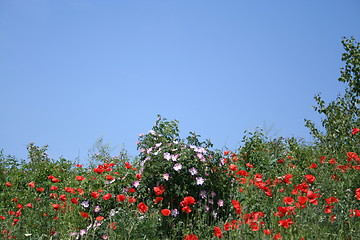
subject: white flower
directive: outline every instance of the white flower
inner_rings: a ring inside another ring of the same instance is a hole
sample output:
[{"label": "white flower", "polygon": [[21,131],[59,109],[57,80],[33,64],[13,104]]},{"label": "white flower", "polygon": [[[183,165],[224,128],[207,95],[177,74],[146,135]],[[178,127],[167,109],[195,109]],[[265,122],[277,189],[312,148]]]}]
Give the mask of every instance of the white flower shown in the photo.
[{"label": "white flower", "polygon": [[111,209],[109,215],[112,216],[113,216],[117,213],[119,212],[114,209]]},{"label": "white flower", "polygon": [[171,155],[172,162],[173,161],[177,161],[177,159],[179,155],[180,154],[175,154],[177,155]]},{"label": "white flower", "polygon": [[201,177],[197,177],[196,179],[197,185],[202,185],[204,183],[204,179]]},{"label": "white flower", "polygon": [[133,184],[134,187],[136,188],[140,185],[140,181],[135,181]]},{"label": "white flower", "polygon": [[89,207],[89,202],[87,201],[85,201],[81,203],[82,206],[86,208]]},{"label": "white flower", "polygon": [[176,217],[179,213],[177,209],[173,209],[172,211],[171,209],[171,216]]},{"label": "white flower", "polygon": [[171,157],[170,153],[166,152],[164,154],[164,158],[169,161],[171,158]]},{"label": "white flower", "polygon": [[169,175],[170,174],[166,173],[163,175],[163,180],[164,178],[167,182],[169,179]]},{"label": "white flower", "polygon": [[178,171],[182,169],[182,164],[178,163],[176,164],[175,164],[173,168],[174,168],[175,171]]},{"label": "white flower", "polygon": [[85,229],[81,229],[83,230],[80,230],[80,236],[82,236],[86,234],[86,230]]},{"label": "white flower", "polygon": [[206,191],[205,190],[201,190],[199,196],[200,194],[201,198],[204,198],[202,199],[206,198],[207,194],[206,196]]},{"label": "white flower", "polygon": [[192,174],[190,175],[195,175],[199,172],[195,169],[197,168],[191,167],[193,168],[189,169],[189,172]]},{"label": "white flower", "polygon": [[206,160],[204,156],[200,153],[197,153],[197,157],[203,162],[207,161]]}]

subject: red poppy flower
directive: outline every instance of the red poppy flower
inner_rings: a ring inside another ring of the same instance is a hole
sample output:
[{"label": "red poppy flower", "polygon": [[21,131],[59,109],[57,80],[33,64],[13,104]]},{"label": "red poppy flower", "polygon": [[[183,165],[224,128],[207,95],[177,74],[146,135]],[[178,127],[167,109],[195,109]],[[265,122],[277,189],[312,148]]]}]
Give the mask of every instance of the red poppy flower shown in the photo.
[{"label": "red poppy flower", "polygon": [[54,186],[51,186],[50,189],[51,191],[58,190],[58,187]]},{"label": "red poppy flower", "polygon": [[26,203],[26,207],[31,208],[33,208],[33,204],[32,203],[28,203],[27,205]]},{"label": "red poppy flower", "polygon": [[21,216],[22,213],[21,210],[18,210],[15,215],[15,217],[17,217]]},{"label": "red poppy flower", "polygon": [[265,235],[270,235],[271,234],[271,230],[267,229],[264,229],[263,231]]},{"label": "red poppy flower", "polygon": [[293,225],[292,219],[288,218],[289,219],[281,220],[278,221],[279,225],[284,227],[285,228],[289,228],[292,223]]},{"label": "red poppy flower", "polygon": [[249,176],[249,173],[247,171],[243,170],[238,170],[240,171],[236,172],[237,175],[244,176]]},{"label": "red poppy flower", "polygon": [[80,212],[80,215],[85,218],[88,218],[89,217],[88,213],[84,212]]},{"label": "red poppy flower", "polygon": [[333,203],[338,202],[338,199],[332,196],[329,198],[325,199],[326,203],[329,205]]},{"label": "red poppy flower", "polygon": [[16,223],[20,220],[18,219],[14,219],[12,225],[16,225]]},{"label": "red poppy flower", "polygon": [[77,190],[79,194],[80,195],[84,195],[85,193],[83,189],[79,188],[77,188]]},{"label": "red poppy flower", "polygon": [[254,166],[252,164],[248,163],[246,163],[246,166],[250,168],[254,168]]},{"label": "red poppy flower", "polygon": [[141,173],[137,173],[136,176],[136,177],[139,181],[140,179],[141,181],[142,175]]},{"label": "red poppy flower", "polygon": [[193,234],[188,234],[190,235],[185,235],[183,240],[198,240],[198,237],[197,236]]},{"label": "red poppy flower", "polygon": [[71,200],[73,204],[79,204],[78,200],[80,199],[78,198],[72,198]]},{"label": "red poppy flower", "polygon": [[304,205],[308,200],[308,198],[303,196],[298,196],[298,202],[302,205]]},{"label": "red poppy flower", "polygon": [[181,203],[182,206],[187,205],[191,205],[196,203],[195,199],[191,196],[186,196],[188,197],[185,197]]},{"label": "red poppy flower", "polygon": [[91,195],[94,199],[98,199],[96,198],[100,197],[101,194],[99,192],[95,192],[95,191],[91,193]]},{"label": "red poppy flower", "polygon": [[317,179],[312,175],[305,175],[306,181],[310,183],[312,183]]},{"label": "red poppy flower", "polygon": [[358,133],[359,131],[360,133],[360,129],[358,128],[353,128],[352,131],[352,135],[354,135]]},{"label": "red poppy flower", "polygon": [[237,171],[238,170],[236,166],[237,165],[231,164],[230,163],[229,168],[231,171]]},{"label": "red poppy flower", "polygon": [[281,163],[282,163],[286,160],[284,159],[280,159],[276,162]]},{"label": "red poppy flower", "polygon": [[76,168],[77,167],[81,168],[83,166],[79,164],[76,164]]},{"label": "red poppy flower", "polygon": [[324,210],[325,213],[328,214],[332,213],[332,210],[330,209],[334,208],[334,206],[328,205],[327,205]]},{"label": "red poppy flower", "polygon": [[242,209],[240,204],[239,201],[233,200],[232,199],[232,203],[235,210],[237,214],[241,214]]},{"label": "red poppy flower", "polygon": [[162,201],[163,199],[163,197],[156,197],[154,201],[154,204],[156,204]]},{"label": "red poppy flower", "polygon": [[316,169],[317,168],[317,164],[316,163],[312,163],[309,167],[311,169]]},{"label": "red poppy flower", "polygon": [[9,182],[6,182],[6,186],[11,187],[13,185]]},{"label": "red poppy flower", "polygon": [[54,210],[58,210],[60,207],[60,205],[58,204],[52,204],[52,208],[53,206]]},{"label": "red poppy flower", "polygon": [[86,177],[80,176],[76,176],[76,180],[81,181],[83,181],[85,178]]},{"label": "red poppy flower", "polygon": [[153,188],[153,189],[156,195],[160,195],[165,191],[165,187],[162,185],[158,186]]},{"label": "red poppy flower", "polygon": [[105,200],[109,200],[112,196],[112,194],[108,193],[104,195],[103,198]]},{"label": "red poppy flower", "polygon": [[110,181],[114,180],[114,177],[110,176],[112,175],[108,175],[107,174],[106,179]]},{"label": "red poppy flower", "polygon": [[224,155],[228,155],[230,152],[231,151],[224,151]]},{"label": "red poppy flower", "polygon": [[121,202],[125,200],[125,196],[123,195],[117,195],[116,198],[117,201]]},{"label": "red poppy flower", "polygon": [[354,216],[359,217],[360,217],[360,210],[354,209],[350,209],[350,217],[356,217]]},{"label": "red poppy flower", "polygon": [[356,199],[359,200],[360,200],[360,188],[358,188],[357,190],[356,188],[355,195]]},{"label": "red poppy flower", "polygon": [[188,214],[193,211],[191,209],[188,205],[187,205],[183,207],[182,210],[184,212]]},{"label": "red poppy flower", "polygon": [[283,177],[283,182],[285,182],[287,184],[291,184],[292,183],[291,180],[293,177],[293,175],[292,174],[288,174]]},{"label": "red poppy flower", "polygon": [[282,239],[282,237],[279,232],[278,234],[274,235],[273,239],[275,240]]},{"label": "red poppy flower", "polygon": [[62,195],[60,195],[59,199],[64,202],[67,200],[67,196],[64,194]]},{"label": "red poppy flower", "polygon": [[58,195],[54,193],[51,193],[49,194],[50,198],[55,199],[59,196]]},{"label": "red poppy flower", "polygon": [[29,183],[28,186],[32,188],[35,188],[35,183],[33,181]]},{"label": "red poppy flower", "polygon": [[167,216],[169,216],[171,213],[172,212],[168,209],[162,209],[161,211],[162,215]]},{"label": "red poppy flower", "polygon": [[335,159],[336,158],[331,158],[328,162],[329,164],[333,164],[332,165],[337,163]]},{"label": "red poppy flower", "polygon": [[54,177],[50,180],[55,183],[61,182],[60,181],[58,178]]},{"label": "red poppy flower", "polygon": [[324,163],[326,158],[328,157],[325,156],[321,156],[319,159],[320,163]]},{"label": "red poppy flower", "polygon": [[224,227],[224,231],[229,231],[231,228],[231,224],[228,222],[225,223],[223,229]]},{"label": "red poppy flower", "polygon": [[348,156],[347,160],[350,161],[353,159],[357,162],[359,162],[360,164],[360,159],[358,155],[356,153],[352,152],[348,152],[347,155]]},{"label": "red poppy flower", "polygon": [[36,189],[36,190],[40,192],[43,192],[44,190],[45,189],[41,187]]},{"label": "red poppy flower", "polygon": [[112,223],[110,223],[110,228],[114,230],[117,228],[116,224],[118,223],[114,222]]},{"label": "red poppy flower", "polygon": [[214,236],[218,238],[222,238],[222,232],[220,228],[216,226],[214,226]]},{"label": "red poppy flower", "polygon": [[294,199],[291,197],[284,197],[283,201],[285,204],[290,205],[294,203]]},{"label": "red poppy flower", "polygon": [[99,217],[96,217],[97,222],[98,221],[101,221],[105,218],[101,216],[97,216]]},{"label": "red poppy flower", "polygon": [[76,194],[76,192],[74,188],[66,187],[64,189],[66,192]]},{"label": "red poppy flower", "polygon": [[133,197],[129,197],[128,199],[128,203],[131,203],[136,202],[136,199]]},{"label": "red poppy flower", "polygon": [[102,167],[102,166],[97,167],[99,168],[94,168],[94,170],[93,171],[99,174],[100,174],[105,171]]},{"label": "red poppy flower", "polygon": [[131,164],[127,162],[125,162],[125,167],[128,169],[132,168]]},{"label": "red poppy flower", "polygon": [[318,203],[317,198],[321,197],[320,196],[320,195],[309,190],[308,190],[306,194],[306,195],[308,198],[310,203],[315,204],[313,205],[317,205]]},{"label": "red poppy flower", "polygon": [[251,231],[258,231],[260,228],[259,224],[256,222],[250,222],[249,224],[251,229],[253,230]]},{"label": "red poppy flower", "polygon": [[146,204],[142,202],[138,204],[138,210],[142,213],[146,213],[148,210],[148,208]]}]

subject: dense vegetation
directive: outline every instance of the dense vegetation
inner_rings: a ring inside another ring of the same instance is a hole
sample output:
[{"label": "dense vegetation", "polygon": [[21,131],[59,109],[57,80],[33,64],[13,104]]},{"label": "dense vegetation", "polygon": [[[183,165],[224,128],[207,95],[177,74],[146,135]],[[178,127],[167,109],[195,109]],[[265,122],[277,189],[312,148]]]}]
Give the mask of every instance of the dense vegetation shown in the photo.
[{"label": "dense vegetation", "polygon": [[360,72],[360,47],[354,38],[342,40],[345,50],[342,59],[345,63],[339,79],[347,85],[344,95],[327,104],[317,94],[315,110],[322,114],[322,132],[312,121],[306,120],[306,125],[314,138],[314,143],[308,143],[296,138],[268,138],[261,129],[246,133],[241,147],[234,152],[215,150],[210,141],[201,141],[199,136],[192,132],[186,139],[180,138],[177,121],[169,121],[159,116],[153,128],[146,134],[141,135],[138,142],[139,156],[131,159],[124,150],[117,156],[110,155],[108,146],[99,144],[97,152],[90,157],[88,167],[63,159],[53,160],[46,154],[47,146],[41,147],[29,143],[27,160],[19,160],[0,151],[0,224],[1,236],[5,239],[180,239],[188,240],[207,239],[360,239],[360,156],[360,122],[359,118]]}]

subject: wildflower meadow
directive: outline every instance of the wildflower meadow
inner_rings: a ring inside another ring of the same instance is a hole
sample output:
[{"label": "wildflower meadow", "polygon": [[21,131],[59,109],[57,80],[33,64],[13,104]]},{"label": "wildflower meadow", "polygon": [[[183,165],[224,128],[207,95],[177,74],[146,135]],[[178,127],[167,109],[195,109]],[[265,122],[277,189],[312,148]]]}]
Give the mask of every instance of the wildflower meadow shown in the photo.
[{"label": "wildflower meadow", "polygon": [[269,138],[262,129],[244,133],[242,143],[237,150],[216,149],[209,140],[201,140],[200,136],[190,132],[187,138],[181,138],[177,120],[169,121],[159,115],[153,128],[147,134],[140,134],[137,144],[139,155],[131,158],[124,150],[113,157],[106,145],[99,145],[97,152],[90,156],[87,166],[61,158],[52,160],[47,153],[47,146],[28,145],[28,160],[20,160],[0,150],[0,236],[4,239],[166,239],[192,240],[229,239],[360,239],[360,122],[359,118],[360,84],[360,45],[352,38],[342,40],[345,51],[341,59],[346,63],[338,80],[347,85],[344,95],[326,104],[318,94],[315,98],[317,105],[315,109],[322,117],[322,126],[318,127],[308,119],[305,123],[314,140],[310,143],[294,137]]}]

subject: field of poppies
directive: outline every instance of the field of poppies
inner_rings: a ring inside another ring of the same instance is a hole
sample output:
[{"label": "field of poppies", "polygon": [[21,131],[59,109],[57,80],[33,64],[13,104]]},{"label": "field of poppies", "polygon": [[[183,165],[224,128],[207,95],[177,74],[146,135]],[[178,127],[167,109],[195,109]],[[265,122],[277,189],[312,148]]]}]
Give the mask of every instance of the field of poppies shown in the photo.
[{"label": "field of poppies", "polygon": [[312,122],[307,120],[306,124],[315,140],[310,144],[296,138],[268,138],[261,129],[251,132],[245,132],[242,144],[237,150],[215,149],[210,141],[204,141],[194,133],[181,139],[177,121],[170,121],[159,116],[154,126],[148,133],[139,135],[138,147],[139,156],[132,158],[124,151],[113,157],[106,146],[99,146],[97,151],[90,157],[87,166],[64,159],[51,159],[47,153],[47,146],[40,147],[32,143],[28,145],[28,160],[19,160],[0,151],[0,236],[5,239],[164,239],[194,240],[225,239],[360,239],[360,123],[359,116],[360,74],[360,48],[354,39],[343,39],[345,51],[343,58],[346,65],[339,80],[349,84],[343,96],[326,105],[319,96],[315,96],[318,106],[314,109],[323,115],[322,125],[323,131],[318,130]]}]

